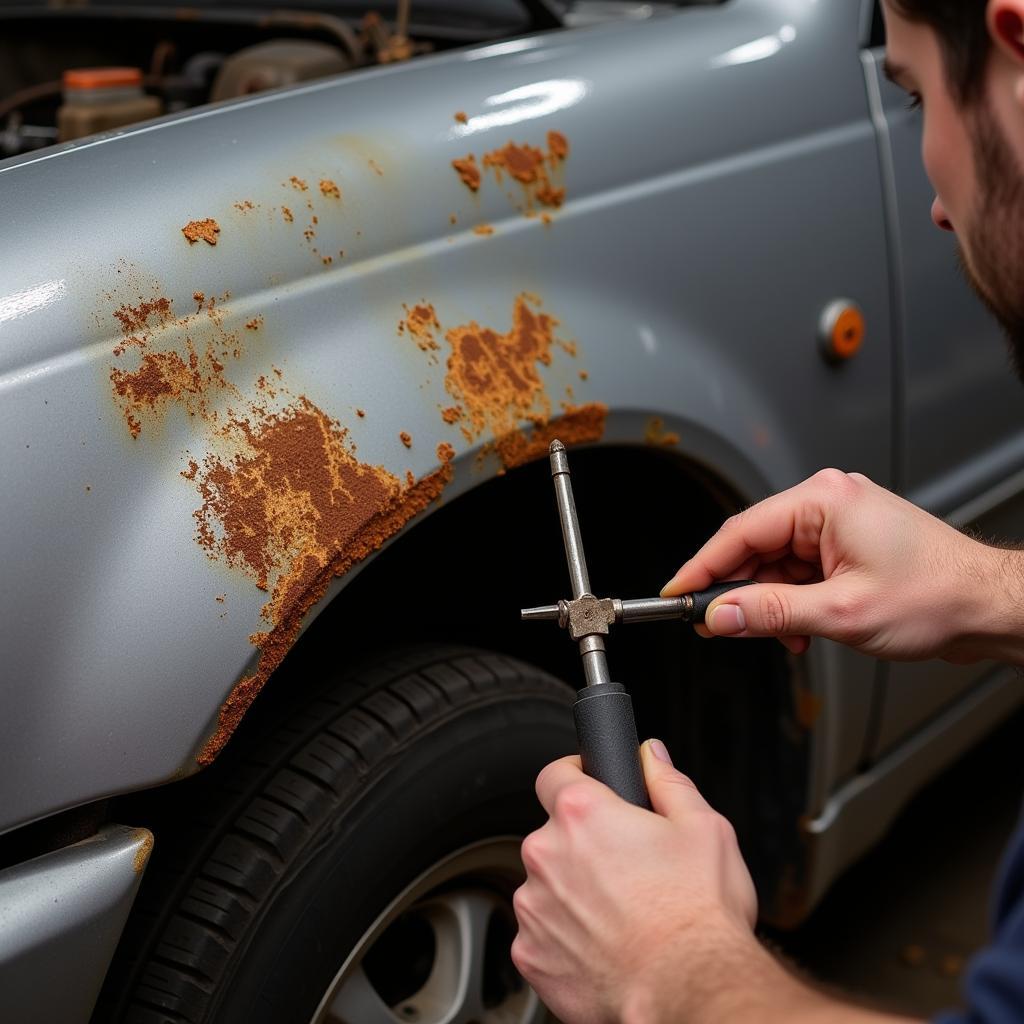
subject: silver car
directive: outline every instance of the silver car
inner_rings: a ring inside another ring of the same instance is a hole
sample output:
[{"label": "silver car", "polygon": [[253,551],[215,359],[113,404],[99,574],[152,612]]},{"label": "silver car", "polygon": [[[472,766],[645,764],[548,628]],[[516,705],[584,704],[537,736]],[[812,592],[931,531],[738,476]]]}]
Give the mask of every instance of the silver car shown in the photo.
[{"label": "silver car", "polygon": [[[730,512],[830,465],[862,472],[958,525],[1019,540],[1024,443],[1018,395],[999,336],[956,275],[953,242],[933,229],[919,153],[920,119],[880,74],[882,24],[872,0],[739,0],[680,3],[422,0],[367,16],[366,3],[326,0],[315,10],[23,4],[0,7],[0,204],[4,260],[0,268],[0,684],[0,1020],[422,1024],[544,1021],[546,1012],[509,963],[519,839],[540,820],[531,785],[541,765],[575,748],[569,708],[579,660],[558,631],[520,625],[518,609],[563,598],[568,590],[544,453],[555,435],[571,445],[576,498],[599,594],[648,597]],[[610,643],[612,670],[633,692],[641,734],[658,735],[737,829],[769,922],[793,925],[887,828],[912,793],[1019,704],[1021,687],[999,666],[885,665],[826,642],[796,660],[772,642],[705,642],[677,624],[623,630]]]}]

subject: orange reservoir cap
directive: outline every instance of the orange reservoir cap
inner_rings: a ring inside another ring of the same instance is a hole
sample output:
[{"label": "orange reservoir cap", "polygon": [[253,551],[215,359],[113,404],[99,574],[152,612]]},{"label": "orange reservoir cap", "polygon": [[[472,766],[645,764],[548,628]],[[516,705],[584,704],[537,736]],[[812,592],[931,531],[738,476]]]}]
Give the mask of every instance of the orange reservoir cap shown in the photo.
[{"label": "orange reservoir cap", "polygon": [[69,69],[63,73],[62,82],[65,89],[78,90],[105,89],[134,86],[141,87],[143,79],[141,69],[132,67],[98,67],[92,68]]}]

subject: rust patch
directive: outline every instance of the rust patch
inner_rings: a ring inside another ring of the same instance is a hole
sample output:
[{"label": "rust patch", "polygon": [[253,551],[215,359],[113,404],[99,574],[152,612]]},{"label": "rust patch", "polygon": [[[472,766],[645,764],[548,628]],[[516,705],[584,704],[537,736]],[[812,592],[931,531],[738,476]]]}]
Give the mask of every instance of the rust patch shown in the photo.
[{"label": "rust patch", "polygon": [[373,158],[368,159],[368,164],[372,171],[378,176],[383,176],[384,172]]},{"label": "rust patch", "polygon": [[550,419],[550,404],[544,392],[537,364],[550,365],[553,334],[557,321],[548,314],[534,311],[529,296],[521,295],[514,301],[512,329],[503,334],[474,322],[452,328],[444,335],[451,346],[445,382],[447,391],[459,400],[466,411],[476,436],[489,427],[496,438],[509,433],[521,419]]},{"label": "rust patch", "polygon": [[357,407],[356,413],[359,418],[365,418],[366,412],[362,409]]},{"label": "rust patch", "polygon": [[411,448],[412,444],[412,437],[407,431],[403,431],[399,433],[399,437],[403,445],[407,448]]},{"label": "rust patch", "polygon": [[302,397],[281,413],[266,414],[256,422],[237,421],[229,428],[243,449],[229,462],[210,454],[205,461],[200,491],[205,501],[196,514],[201,543],[242,568],[272,593],[262,612],[272,628],[249,638],[261,652],[256,672],[238,681],[220,710],[216,729],[196,758],[201,767],[210,763],[224,746],[255,697],[295,641],[305,614],[324,594],[332,577],[344,575],[439,497],[453,474],[447,461],[433,474],[404,485],[386,469],[356,461],[344,430],[313,404]]},{"label": "rust patch", "polygon": [[437,445],[436,454],[439,462],[443,465],[452,461],[455,456],[455,451],[452,445],[447,442],[442,442]]},{"label": "rust patch", "polygon": [[262,314],[260,314],[250,320],[244,325],[247,330],[255,331],[261,329],[264,321]]},{"label": "rust patch", "polygon": [[290,176],[288,184],[297,191],[304,192],[308,192],[308,185],[306,181],[296,176]]},{"label": "rust patch", "polygon": [[489,224],[481,223],[473,227],[474,233],[484,236],[488,236],[493,235],[495,230],[494,227]]},{"label": "rust patch", "polygon": [[473,154],[469,154],[466,158],[452,160],[452,165],[462,181],[471,191],[475,192],[479,190],[481,182],[481,174],[480,169]]},{"label": "rust patch", "polygon": [[430,352],[438,350],[440,346],[434,334],[440,330],[440,324],[434,308],[430,303],[422,302],[410,308],[405,305],[406,317],[399,325],[399,334],[408,329],[409,334],[416,342],[421,351]]},{"label": "rust patch", "polygon": [[341,192],[339,186],[333,181],[329,179],[321,179],[319,183],[319,188],[321,193],[324,197],[339,200],[341,199]]},{"label": "rust patch", "polygon": [[563,133],[552,130],[547,133],[547,137],[549,160],[553,163],[564,161],[569,156],[569,144],[567,139]]},{"label": "rust patch", "polygon": [[468,122],[468,118],[467,114],[463,111],[457,111],[454,115],[454,120],[458,123],[465,124]]},{"label": "rust patch", "polygon": [[205,293],[197,290],[193,294],[193,299],[197,304],[197,312],[202,309],[202,307],[205,301]]},{"label": "rust patch", "polygon": [[154,845],[154,838],[151,832],[147,829],[137,829],[133,838],[140,842],[133,858],[133,869],[136,874],[142,874],[146,867]]},{"label": "rust patch", "polygon": [[255,205],[249,200],[244,200],[233,204],[235,209],[236,209],[240,212],[245,213],[251,210],[255,209]]},{"label": "rust patch", "polygon": [[[484,154],[482,158],[482,169],[492,171],[499,186],[507,175],[522,187],[524,199],[521,211],[528,216],[536,216],[536,207],[559,208],[565,202],[566,190],[561,180],[563,166],[569,155],[570,149],[568,140],[562,132],[550,131],[546,135],[547,150],[529,144],[510,141],[501,147]],[[476,156],[471,153],[464,158],[453,160],[452,165],[463,182],[474,192],[480,190],[482,175],[481,166],[477,164]],[[551,223],[550,213],[542,212],[541,216],[545,226]]]},{"label": "rust patch", "polygon": [[[134,306],[122,305],[112,314],[120,326],[123,338],[112,350],[118,360],[129,350],[139,350],[139,360],[132,369],[114,365],[109,373],[114,399],[121,409],[131,435],[134,439],[140,435],[144,419],[150,414],[162,414],[170,404],[178,403],[192,415],[211,416],[211,394],[232,390],[224,375],[224,360],[242,354],[235,337],[224,330],[222,314],[211,297],[206,308],[207,325],[199,321],[201,312],[177,320],[167,297],[159,297]],[[170,343],[153,350],[155,331],[170,334]],[[206,337],[205,342],[198,342],[193,338],[201,326]]]},{"label": "rust patch", "polygon": [[646,424],[644,438],[645,444],[656,446],[673,446],[678,444],[680,440],[678,433],[665,430],[661,417],[652,417]]},{"label": "rust patch", "polygon": [[563,414],[547,423],[534,426],[529,432],[516,431],[499,438],[494,444],[505,468],[510,469],[548,456],[550,443],[557,438],[568,446],[600,441],[604,433],[608,409],[604,403],[594,402],[578,406],[566,405]]},{"label": "rust patch", "polygon": [[212,218],[201,220],[191,221],[180,230],[191,246],[198,241],[203,241],[214,247],[217,243],[217,236],[221,230],[216,220]]},{"label": "rust patch", "polygon": [[281,209],[283,219],[287,223],[294,223],[294,216],[291,210],[287,206],[282,206]]},{"label": "rust patch", "polygon": [[528,144],[520,144],[510,141],[505,146],[483,155],[483,167],[493,169],[499,184],[505,172],[523,187],[527,210],[532,210],[535,203],[556,208],[564,204],[566,189],[551,182],[550,174],[558,171],[568,155],[568,142],[562,133],[552,131],[547,134],[548,148],[547,152]]},{"label": "rust patch", "polygon": [[[441,413],[446,423],[469,419],[461,429],[470,443],[488,429],[494,435],[493,447],[506,469],[543,456],[555,433],[568,444],[597,441],[602,437],[608,408],[598,402],[582,406],[563,405],[564,415],[552,421],[550,400],[545,391],[539,368],[552,363],[552,350],[556,345],[575,356],[575,344],[555,338],[556,318],[539,310],[539,299],[523,293],[514,301],[511,330],[504,334],[474,322],[449,329],[444,336],[451,346],[445,381],[446,390],[461,404]],[[533,426],[525,433],[518,425],[525,420]]]}]

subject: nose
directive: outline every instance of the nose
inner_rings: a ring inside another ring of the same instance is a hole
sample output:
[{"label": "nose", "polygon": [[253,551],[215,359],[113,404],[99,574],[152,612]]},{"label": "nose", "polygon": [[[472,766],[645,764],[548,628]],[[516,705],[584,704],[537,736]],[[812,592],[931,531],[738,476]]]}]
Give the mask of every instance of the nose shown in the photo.
[{"label": "nose", "polygon": [[954,232],[954,228],[950,220],[940,199],[937,195],[932,203],[931,213],[932,219],[936,226],[944,231]]}]

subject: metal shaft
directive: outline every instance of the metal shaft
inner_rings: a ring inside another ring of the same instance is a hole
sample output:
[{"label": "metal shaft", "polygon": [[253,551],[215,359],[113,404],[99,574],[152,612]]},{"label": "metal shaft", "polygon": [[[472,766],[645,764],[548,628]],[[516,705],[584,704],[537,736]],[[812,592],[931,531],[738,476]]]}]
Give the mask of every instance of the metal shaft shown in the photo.
[{"label": "metal shaft", "polygon": [[[591,592],[579,525],[572,491],[568,461],[564,444],[556,439],[551,442],[549,450],[551,471],[554,483],[573,596],[574,600]],[[588,686],[607,684],[612,681],[608,667],[603,636],[594,635],[584,637],[578,642],[585,676]]]}]

